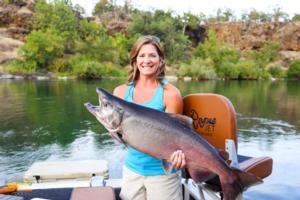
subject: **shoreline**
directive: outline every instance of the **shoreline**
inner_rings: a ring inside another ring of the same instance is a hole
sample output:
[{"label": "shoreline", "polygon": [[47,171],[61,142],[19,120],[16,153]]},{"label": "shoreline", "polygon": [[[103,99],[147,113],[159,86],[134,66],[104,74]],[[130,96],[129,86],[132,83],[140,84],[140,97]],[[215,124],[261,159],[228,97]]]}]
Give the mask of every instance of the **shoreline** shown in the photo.
[{"label": "shoreline", "polygon": [[[83,79],[75,76],[56,76],[52,74],[48,75],[18,75],[7,73],[0,73],[0,80],[36,80],[40,81],[47,80],[99,80],[103,79],[108,80],[127,79],[125,77],[103,76],[98,78],[87,79]],[[239,80],[237,81],[250,80],[254,81],[263,80],[261,79],[240,79],[242,80],[236,79],[224,79],[220,78],[210,79],[196,80],[191,77],[178,77],[174,75],[167,75],[163,78],[171,82],[182,81],[186,82],[195,81],[234,81]],[[294,79],[279,78],[275,78],[271,77],[273,78],[265,79],[266,80],[274,81],[279,80],[292,80]]]}]

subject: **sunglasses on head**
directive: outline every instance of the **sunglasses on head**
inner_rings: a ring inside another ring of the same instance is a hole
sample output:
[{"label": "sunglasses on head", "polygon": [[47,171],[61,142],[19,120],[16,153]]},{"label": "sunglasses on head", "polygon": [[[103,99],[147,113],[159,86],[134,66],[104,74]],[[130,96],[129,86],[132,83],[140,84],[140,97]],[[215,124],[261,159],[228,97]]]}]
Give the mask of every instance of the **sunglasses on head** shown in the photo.
[{"label": "sunglasses on head", "polygon": [[143,35],[145,36],[141,36],[140,39],[149,39],[154,41],[158,43],[160,43],[160,38],[156,36],[152,35]]}]

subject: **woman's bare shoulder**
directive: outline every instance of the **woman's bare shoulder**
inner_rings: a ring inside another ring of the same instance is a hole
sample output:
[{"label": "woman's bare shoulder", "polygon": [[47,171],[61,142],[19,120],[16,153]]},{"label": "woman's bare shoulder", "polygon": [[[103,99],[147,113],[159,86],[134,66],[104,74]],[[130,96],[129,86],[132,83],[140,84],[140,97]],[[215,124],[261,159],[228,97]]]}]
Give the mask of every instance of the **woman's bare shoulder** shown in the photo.
[{"label": "woman's bare shoulder", "polygon": [[181,94],[178,88],[177,88],[173,85],[169,83],[168,82],[165,86],[164,99],[164,103],[166,107],[166,112],[172,113],[176,113],[181,114],[183,110],[183,101],[181,95]]},{"label": "woman's bare shoulder", "polygon": [[167,84],[166,82],[165,89],[165,94],[170,97],[181,98],[181,94],[178,88],[176,87],[172,84],[168,82]]},{"label": "woman's bare shoulder", "polygon": [[128,86],[126,85],[128,84],[123,84],[118,86],[114,89],[113,93],[114,95],[120,98],[123,98],[124,97]]}]

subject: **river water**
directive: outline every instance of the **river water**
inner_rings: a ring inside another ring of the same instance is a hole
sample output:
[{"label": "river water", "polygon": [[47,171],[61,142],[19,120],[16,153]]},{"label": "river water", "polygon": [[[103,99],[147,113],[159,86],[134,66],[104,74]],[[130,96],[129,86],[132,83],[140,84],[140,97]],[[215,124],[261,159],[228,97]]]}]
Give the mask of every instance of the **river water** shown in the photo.
[{"label": "river water", "polygon": [[[96,87],[102,87],[110,91],[125,80],[80,81],[75,80],[37,81],[17,80],[0,80],[0,178],[10,180],[21,180],[24,173],[34,161],[41,161],[99,159],[105,159],[109,161],[110,178],[120,178],[125,148],[110,138],[106,130],[86,110],[82,104],[88,101],[97,105],[97,96],[95,92]],[[261,156],[271,156],[274,161],[273,172],[262,184],[249,188],[244,195],[245,200],[280,200],[284,199],[293,200],[300,199],[300,147],[300,82],[294,81],[221,81],[183,82],[173,82],[181,91],[183,96],[188,94],[205,92],[222,94],[231,100],[237,113],[238,127],[238,150],[240,154],[256,157]]]}]

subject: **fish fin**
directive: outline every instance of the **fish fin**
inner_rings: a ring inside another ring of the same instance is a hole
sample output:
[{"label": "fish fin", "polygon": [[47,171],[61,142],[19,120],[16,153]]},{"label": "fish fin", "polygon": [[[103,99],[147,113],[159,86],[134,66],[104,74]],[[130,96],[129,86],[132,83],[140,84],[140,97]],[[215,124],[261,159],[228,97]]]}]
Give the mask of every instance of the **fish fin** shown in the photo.
[{"label": "fish fin", "polygon": [[178,120],[183,124],[192,129],[193,127],[193,119],[187,116],[179,114],[173,113],[168,113],[170,116]]},{"label": "fish fin", "polygon": [[127,145],[125,141],[123,139],[121,134],[117,132],[110,132],[110,135],[115,139],[122,144],[124,144],[127,148]]},{"label": "fish fin", "polygon": [[231,181],[227,182],[223,182],[225,181],[220,177],[220,180],[223,193],[224,200],[230,200],[235,199],[240,195],[241,195],[243,191],[244,191],[249,187],[256,184],[261,183],[262,183],[262,179],[250,173],[241,171],[242,170],[237,169],[233,169],[232,174]]},{"label": "fish fin", "polygon": [[162,160],[163,167],[165,174],[170,174],[172,171],[173,170],[172,163],[169,162],[165,159]]},{"label": "fish fin", "polygon": [[243,188],[243,190],[245,190],[251,186],[256,185],[264,182],[263,181],[263,180],[257,176],[251,173],[247,172],[237,169],[234,168],[233,170],[236,175],[237,175],[240,182]]}]

